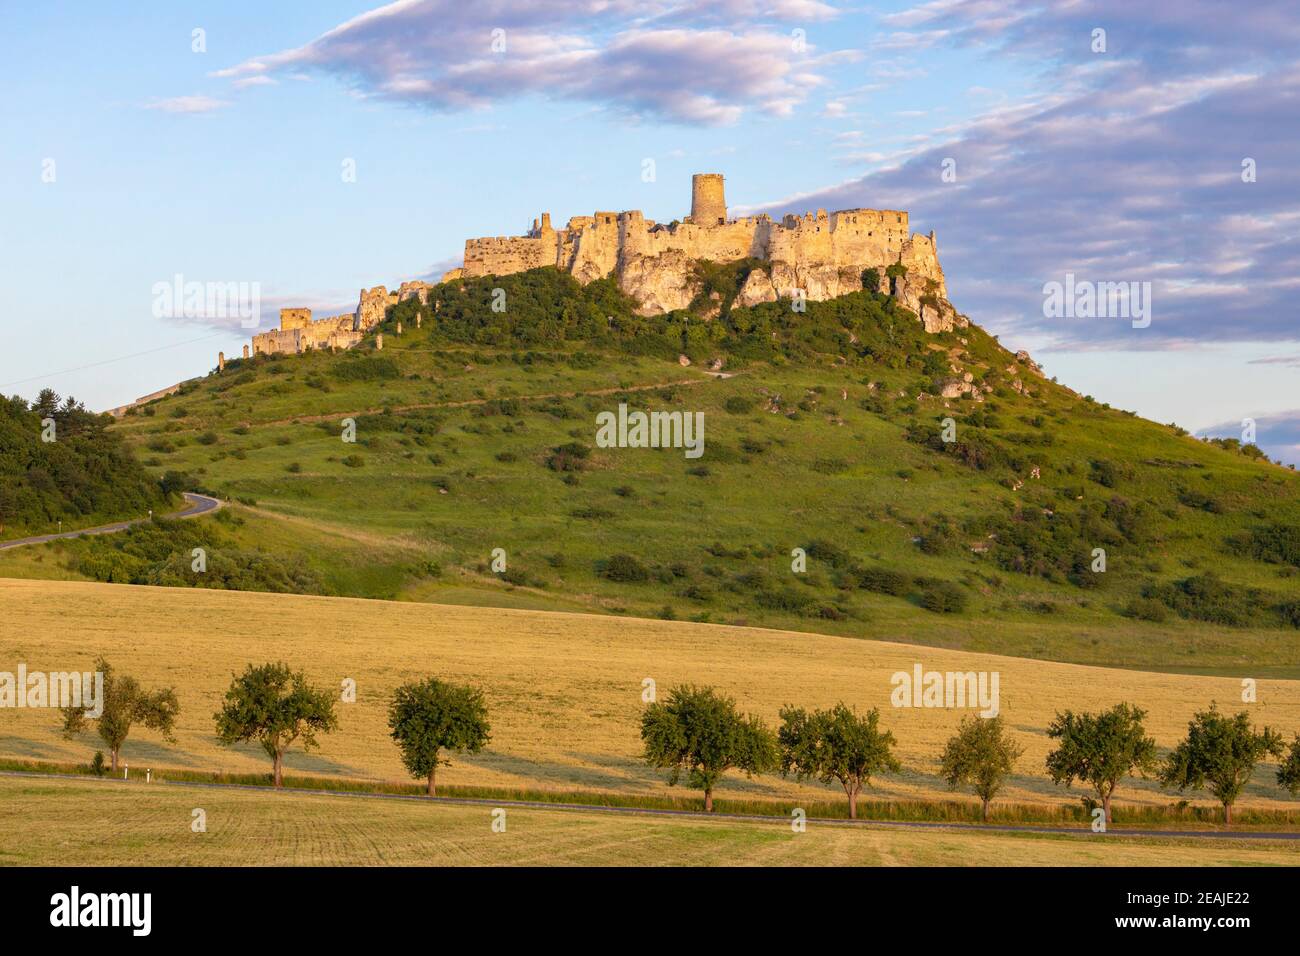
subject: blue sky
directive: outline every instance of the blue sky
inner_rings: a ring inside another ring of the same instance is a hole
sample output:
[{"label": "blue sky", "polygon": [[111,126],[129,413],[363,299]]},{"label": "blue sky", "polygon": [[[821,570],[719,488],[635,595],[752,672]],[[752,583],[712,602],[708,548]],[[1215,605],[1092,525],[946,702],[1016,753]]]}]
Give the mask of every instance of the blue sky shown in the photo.
[{"label": "blue sky", "polygon": [[[1152,418],[1233,435],[1249,415],[1271,454],[1300,462],[1300,327],[1294,302],[1300,283],[1300,15],[1282,1],[1225,7],[1202,0],[1163,3],[952,0],[849,5],[815,0],[668,2],[522,0],[187,4],[54,3],[4,11],[0,38],[11,94],[0,101],[0,233],[4,308],[0,392],[30,395],[46,384],[102,409],[209,369],[219,348],[236,355],[248,333],[233,323],[154,317],[152,287],[181,273],[187,280],[260,283],[264,328],[282,304],[351,309],[359,287],[430,275],[459,259],[465,237],[519,233],[544,209],[559,221],[597,209],[637,208],[660,220],[686,213],[692,171],[724,172],[732,208],[777,211],[868,206],[910,209],[914,230],[935,229],[954,304],[1014,348],[1028,347],[1063,383]],[[1122,321],[1044,318],[1042,285],[1069,272],[1094,281],[1152,282],[1152,325],[1139,330]],[[1243,183],[1241,162],[1250,158],[1256,179]],[[655,161],[655,182],[642,181],[644,161]],[[944,159],[955,162],[956,179],[941,177]]]}]

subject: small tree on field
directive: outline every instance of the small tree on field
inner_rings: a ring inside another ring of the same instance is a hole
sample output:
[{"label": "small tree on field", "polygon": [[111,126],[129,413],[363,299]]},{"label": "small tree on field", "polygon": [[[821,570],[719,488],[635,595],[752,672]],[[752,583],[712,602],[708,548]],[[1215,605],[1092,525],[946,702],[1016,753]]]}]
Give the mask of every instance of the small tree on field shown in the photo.
[{"label": "small tree on field", "polygon": [[431,677],[423,681],[402,685],[395,693],[389,709],[389,724],[391,735],[401,749],[403,764],[416,778],[427,778],[427,795],[435,796],[435,773],[439,764],[448,765],[450,760],[439,755],[442,750],[464,753],[479,753],[490,739],[486,707],[481,689],[448,683]]},{"label": "small tree on field", "polygon": [[713,811],[712,791],[724,772],[734,767],[751,775],[773,769],[777,764],[776,743],[771,733],[758,718],[740,716],[733,700],[719,695],[712,689],[687,685],[671,689],[664,702],[651,704],[643,715],[641,732],[646,762],[656,768],[671,770],[670,785],[676,785],[682,774],[686,774],[692,787],[704,790],[705,811]]},{"label": "small tree on field", "polygon": [[991,801],[1023,752],[1023,747],[1017,744],[1007,731],[1001,716],[986,718],[971,716],[962,719],[957,733],[949,740],[941,757],[941,774],[953,789],[962,784],[970,785],[982,801],[984,821],[989,821]]},{"label": "small tree on field", "polygon": [[244,673],[235,677],[226,695],[222,709],[214,715],[219,743],[229,746],[237,742],[257,740],[272,759],[274,787],[283,787],[283,755],[295,741],[301,740],[304,751],[316,745],[316,733],[329,733],[338,726],[331,691],[311,687],[302,671],[294,672],[284,662],[259,666],[249,665]]},{"label": "small tree on field", "polygon": [[824,783],[839,782],[848,796],[850,819],[856,819],[858,796],[864,785],[869,785],[871,774],[901,771],[901,765],[892,752],[895,742],[893,734],[879,729],[879,711],[873,707],[863,718],[841,702],[829,710],[808,712],[800,708],[787,707],[781,710],[782,725],[778,732],[782,774],[794,773],[799,780],[814,776]]},{"label": "small tree on field", "polygon": [[112,772],[118,769],[120,751],[133,725],[138,724],[159,732],[165,741],[174,742],[173,727],[180,707],[173,688],[145,692],[131,676],[116,674],[105,659],[98,658],[94,669],[103,675],[103,691],[102,712],[98,718],[89,716],[87,706],[63,708],[62,712],[64,720],[63,735],[69,739],[85,730],[87,721],[94,720],[96,732],[109,748]]},{"label": "small tree on field", "polygon": [[1091,785],[1102,802],[1106,824],[1112,823],[1111,801],[1118,782],[1135,773],[1148,774],[1156,770],[1156,745],[1154,739],[1146,735],[1143,723],[1147,712],[1137,707],[1122,703],[1098,714],[1065,712],[1057,714],[1048,729],[1048,736],[1060,741],[1059,747],[1047,756],[1046,767],[1054,783],[1071,786],[1075,777]]},{"label": "small tree on field", "polygon": [[1267,754],[1282,757],[1283,747],[1280,735],[1266,727],[1259,733],[1255,732],[1245,711],[1232,716],[1219,713],[1213,702],[1209,710],[1196,713],[1188,726],[1188,735],[1169,755],[1160,778],[1163,785],[1181,790],[1207,788],[1223,805],[1225,826],[1232,824],[1232,807],[1260,760]]},{"label": "small tree on field", "polygon": [[1300,734],[1297,734],[1286,753],[1286,757],[1279,766],[1277,773],[1277,783],[1295,796],[1300,790]]}]

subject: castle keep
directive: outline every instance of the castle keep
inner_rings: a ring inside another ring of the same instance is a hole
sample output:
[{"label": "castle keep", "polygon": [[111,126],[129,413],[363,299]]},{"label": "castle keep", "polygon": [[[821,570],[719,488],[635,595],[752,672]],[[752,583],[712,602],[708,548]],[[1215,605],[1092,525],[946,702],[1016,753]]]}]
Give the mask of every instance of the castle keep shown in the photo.
[{"label": "castle keep", "polygon": [[[927,235],[910,233],[907,211],[856,208],[827,213],[824,209],[774,220],[769,215],[729,218],[722,174],[693,175],[690,216],[665,224],[646,219],[640,211],[596,211],[593,215],[571,217],[564,229],[554,229],[549,213],[542,213],[525,236],[468,239],[465,244],[463,266],[443,274],[442,281],[511,274],[547,266],[566,270],[583,284],[614,274],[623,290],[638,301],[642,315],[660,314],[687,307],[699,292],[694,265],[697,260],[724,262],[745,258],[764,259],[771,267],[751,271],[735,304],[746,307],[783,298],[829,299],[863,289],[864,272],[875,270],[877,292],[892,295],[917,315],[927,331],[938,332],[966,323],[950,306],[933,230]],[[280,328],[253,336],[253,354],[295,353],[318,348],[350,348],[362,340],[363,334],[383,320],[387,308],[411,296],[427,302],[429,284],[411,280],[390,293],[383,285],[361,291],[355,311],[316,320],[306,308],[282,309]]]}]

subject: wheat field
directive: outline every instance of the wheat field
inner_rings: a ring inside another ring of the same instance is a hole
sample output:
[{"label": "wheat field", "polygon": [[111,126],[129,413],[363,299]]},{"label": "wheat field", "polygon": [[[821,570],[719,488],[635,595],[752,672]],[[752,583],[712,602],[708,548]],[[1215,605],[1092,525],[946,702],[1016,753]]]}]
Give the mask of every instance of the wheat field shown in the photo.
[{"label": "wheat field", "polygon": [[[440,784],[684,796],[639,760],[639,727],[644,679],[653,679],[660,694],[680,681],[714,685],[736,698],[741,708],[775,724],[781,705],[826,706],[841,699],[861,710],[880,706],[883,725],[895,733],[904,773],[876,780],[874,799],[953,798],[937,776],[938,753],[966,710],[891,707],[891,675],[920,663],[926,670],[999,672],[1001,710],[1026,751],[1000,800],[1075,805],[1084,791],[1054,787],[1042,769],[1050,745],[1044,729],[1058,708],[1095,709],[1128,700],[1148,710],[1147,728],[1163,750],[1178,742],[1192,713],[1216,699],[1224,709],[1248,707],[1257,723],[1275,726],[1289,739],[1300,726],[1300,683],[1259,680],[1257,703],[1243,705],[1240,679],[1113,670],[786,631],[576,614],[238,592],[0,579],[0,670],[56,671],[89,670],[98,654],[147,686],[174,685],[181,704],[175,744],[137,728],[124,747],[122,759],[136,769],[261,773],[269,763],[256,745],[224,749],[215,740],[212,719],[232,675],[251,662],[286,660],[323,686],[356,681],[356,703],[339,703],[340,728],[311,753],[292,750],[285,763],[290,772],[387,782],[407,779],[386,728],[386,704],[397,684],[430,675],[481,685],[489,704],[493,738],[486,751],[440,771]],[[101,743],[92,735],[64,741],[54,710],[0,709],[0,758],[85,763]],[[751,799],[838,798],[840,793],[816,783],[728,774],[718,796]],[[1259,766],[1239,806],[1296,808],[1297,802],[1275,786],[1271,762]],[[1116,804],[1168,805],[1180,798],[1139,779],[1120,790]],[[1195,804],[1211,805],[1206,793],[1185,795]]]},{"label": "wheat field", "polygon": [[[506,808],[504,833],[492,831],[492,807],[411,801],[195,788],[70,779],[0,779],[0,865],[40,865],[70,860],[86,866],[413,865],[462,866],[498,865],[765,866],[1010,866],[1296,865],[1300,860],[1297,841],[1205,840],[1119,837],[1101,838],[943,830],[915,831],[872,825],[849,827],[810,823],[805,832],[795,833],[787,823],[537,809]],[[206,832],[193,832],[194,810],[203,810]]]}]

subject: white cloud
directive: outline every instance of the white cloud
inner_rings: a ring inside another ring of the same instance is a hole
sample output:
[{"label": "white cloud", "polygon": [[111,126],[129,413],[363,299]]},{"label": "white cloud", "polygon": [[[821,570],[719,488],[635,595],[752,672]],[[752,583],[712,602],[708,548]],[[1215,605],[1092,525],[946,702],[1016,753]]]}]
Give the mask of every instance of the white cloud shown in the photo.
[{"label": "white cloud", "polygon": [[229,102],[204,95],[197,94],[161,99],[156,99],[145,105],[146,109],[182,114],[198,114],[211,112],[227,106]]}]

